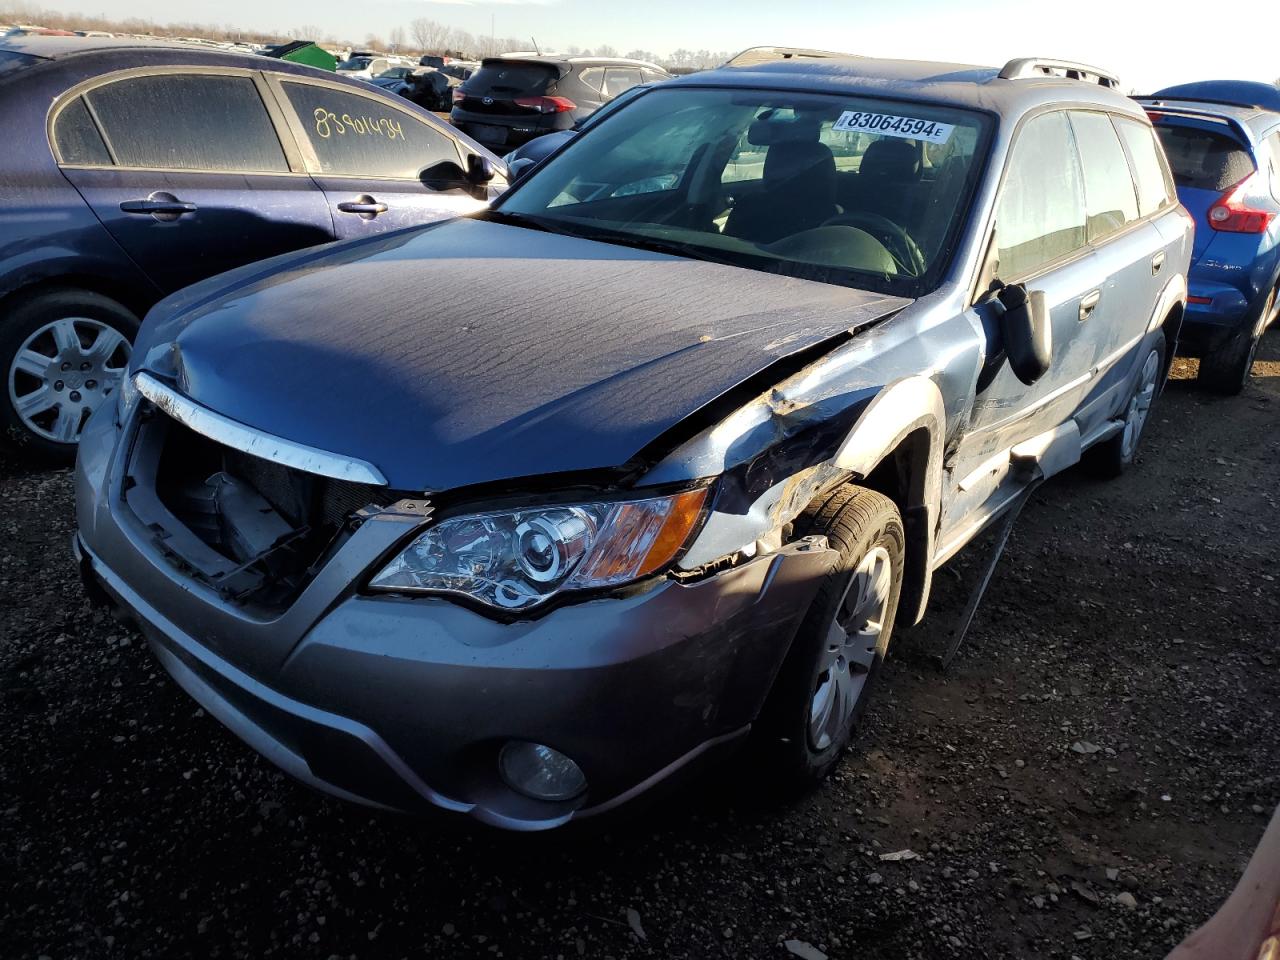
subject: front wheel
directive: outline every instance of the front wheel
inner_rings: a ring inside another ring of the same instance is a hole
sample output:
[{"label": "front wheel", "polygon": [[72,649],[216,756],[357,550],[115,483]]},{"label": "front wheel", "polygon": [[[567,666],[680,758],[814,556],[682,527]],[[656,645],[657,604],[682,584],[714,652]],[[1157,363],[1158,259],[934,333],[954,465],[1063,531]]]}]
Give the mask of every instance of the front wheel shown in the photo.
[{"label": "front wheel", "polygon": [[857,721],[865,708],[889,644],[902,583],[905,540],[899,509],[890,499],[873,491],[847,484],[797,521],[796,536],[823,535],[840,556],[833,570],[826,576],[801,624],[754,732],[758,752],[771,773],[773,786],[785,795],[811,788],[828,775],[852,739]]}]

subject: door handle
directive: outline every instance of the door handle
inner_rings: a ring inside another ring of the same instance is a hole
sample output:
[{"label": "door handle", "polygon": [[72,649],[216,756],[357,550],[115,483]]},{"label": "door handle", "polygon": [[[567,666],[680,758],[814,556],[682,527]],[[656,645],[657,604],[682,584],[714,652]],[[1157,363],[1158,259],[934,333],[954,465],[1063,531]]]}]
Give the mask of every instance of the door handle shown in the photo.
[{"label": "door handle", "polygon": [[1101,298],[1101,290],[1095,290],[1083,296],[1080,302],[1078,318],[1081,322],[1086,321],[1092,314],[1100,302]]},{"label": "door handle", "polygon": [[389,209],[387,205],[368,195],[361,195],[354,201],[348,201],[340,202],[337,206],[338,210],[345,213],[351,213],[359,215],[362,219],[371,220],[380,214],[385,212]]},{"label": "door handle", "polygon": [[1165,252],[1161,251],[1154,256],[1151,262],[1151,268],[1153,276],[1158,274],[1162,268],[1165,262],[1166,256]]},{"label": "door handle", "polygon": [[119,206],[122,212],[138,215],[149,215],[158,221],[167,222],[175,221],[184,214],[196,212],[198,208],[195,203],[182,201],[171,194],[164,192],[153,192],[146,199],[122,201]]}]

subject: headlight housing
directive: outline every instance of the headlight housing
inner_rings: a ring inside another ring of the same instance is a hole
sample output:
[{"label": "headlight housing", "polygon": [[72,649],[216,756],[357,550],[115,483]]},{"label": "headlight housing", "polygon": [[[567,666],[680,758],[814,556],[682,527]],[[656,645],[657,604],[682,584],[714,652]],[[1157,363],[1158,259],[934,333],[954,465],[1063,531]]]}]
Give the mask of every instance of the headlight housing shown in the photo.
[{"label": "headlight housing", "polygon": [[442,520],[419,536],[372,579],[370,588],[378,591],[461,594],[502,610],[524,610],[544,602],[560,592],[613,586],[641,579],[669,564],[699,524],[708,490],[701,488],[668,496],[625,501],[557,505],[465,515]]}]

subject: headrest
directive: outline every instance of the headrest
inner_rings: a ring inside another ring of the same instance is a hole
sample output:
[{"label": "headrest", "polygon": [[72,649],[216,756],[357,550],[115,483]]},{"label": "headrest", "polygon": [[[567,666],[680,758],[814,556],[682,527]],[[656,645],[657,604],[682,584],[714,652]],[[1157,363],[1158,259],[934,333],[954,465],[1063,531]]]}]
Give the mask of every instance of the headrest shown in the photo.
[{"label": "headrest", "polygon": [[864,154],[859,169],[860,174],[884,179],[896,182],[916,181],[921,176],[919,149],[914,143],[906,140],[889,138],[881,138],[870,144]]},{"label": "headrest", "polygon": [[786,140],[770,146],[766,155],[764,170],[764,180],[771,181],[787,180],[804,175],[830,175],[834,178],[835,170],[834,156],[828,146],[816,141],[796,141]]}]

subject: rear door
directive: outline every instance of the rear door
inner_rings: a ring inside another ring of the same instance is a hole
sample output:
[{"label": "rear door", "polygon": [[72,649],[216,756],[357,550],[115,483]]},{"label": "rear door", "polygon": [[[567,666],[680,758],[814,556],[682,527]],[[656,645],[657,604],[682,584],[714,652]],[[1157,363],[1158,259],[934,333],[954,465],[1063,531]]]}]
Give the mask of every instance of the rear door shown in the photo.
[{"label": "rear door", "polygon": [[467,150],[442,127],[388,98],[356,92],[346,85],[281,76],[272,79],[281,103],[291,111],[290,119],[308,167],[329,205],[337,237],[341,239],[360,237],[442,220],[478,210],[488,204],[489,194],[472,186],[465,177]]},{"label": "rear door", "polygon": [[56,106],[51,127],[54,153],[63,172],[121,246],[161,289],[170,292],[237,266],[332,239],[332,222],[324,198],[306,173],[286,131],[282,139],[257,71],[196,68],[154,68],[106,78],[76,88]]},{"label": "rear door", "polygon": [[[1089,334],[1100,345],[1096,364],[1099,380],[1092,390],[1095,399],[1105,400],[1108,390],[1121,388],[1129,368],[1124,362],[1144,335],[1158,297],[1176,263],[1153,219],[1172,203],[1158,161],[1157,149],[1150,128],[1140,122],[1093,111],[1072,111],[1071,122],[1083,164],[1088,221],[1088,238],[1107,277],[1100,288],[1099,308],[1082,323],[1090,326]],[[1140,188],[1132,175],[1128,149],[1121,144],[1124,138],[1127,133],[1144,172]],[[1114,410],[1104,401],[1096,412],[1097,417],[1108,417]],[[1096,424],[1081,424],[1086,434]]]}]

